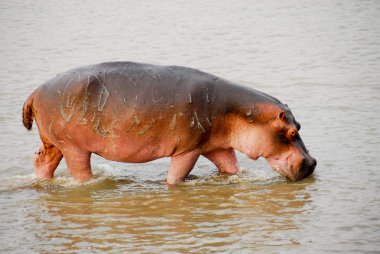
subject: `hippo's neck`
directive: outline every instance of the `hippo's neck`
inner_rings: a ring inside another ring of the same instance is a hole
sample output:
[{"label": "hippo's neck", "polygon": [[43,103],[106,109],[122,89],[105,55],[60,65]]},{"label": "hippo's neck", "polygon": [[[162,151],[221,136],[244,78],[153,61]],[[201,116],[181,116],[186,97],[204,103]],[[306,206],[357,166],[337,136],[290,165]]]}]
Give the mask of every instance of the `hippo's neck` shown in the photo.
[{"label": "hippo's neck", "polygon": [[226,114],[233,114],[241,117],[245,119],[251,123],[254,119],[258,120],[262,118],[263,114],[263,111],[272,110],[283,110],[287,107],[274,97],[259,91],[246,87],[240,86],[228,81],[222,80],[219,84],[225,88],[223,89],[218,89],[219,93],[217,96],[219,99],[219,105],[218,109],[219,113]]},{"label": "hippo's neck", "polygon": [[[251,143],[260,140],[260,132],[255,132],[261,128],[265,128],[265,124],[272,120],[285,106],[277,99],[264,93],[248,88],[236,85],[231,82],[223,80],[218,80],[218,89],[214,89],[213,99],[214,100],[213,116],[214,121],[211,135],[210,135],[212,146],[226,149],[231,148],[236,149],[246,154],[251,158],[255,159],[261,156],[261,148]],[[256,149],[249,149],[249,147],[256,147]]]}]

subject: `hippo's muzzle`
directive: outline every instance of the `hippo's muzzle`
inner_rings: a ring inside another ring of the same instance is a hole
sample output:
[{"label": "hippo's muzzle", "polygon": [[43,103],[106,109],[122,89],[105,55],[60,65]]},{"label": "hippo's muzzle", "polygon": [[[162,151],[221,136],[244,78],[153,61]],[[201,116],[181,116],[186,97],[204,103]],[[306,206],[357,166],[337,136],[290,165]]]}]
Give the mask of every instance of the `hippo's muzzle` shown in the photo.
[{"label": "hippo's muzzle", "polygon": [[307,158],[303,159],[301,166],[301,167],[298,171],[294,172],[293,177],[291,178],[289,177],[290,180],[298,181],[308,177],[309,176],[313,173],[315,168],[317,164],[317,160],[310,156]]},{"label": "hippo's muzzle", "polygon": [[298,181],[303,179],[309,176],[313,173],[316,166],[317,162],[314,158],[309,155],[304,157],[298,156],[293,155],[295,154],[286,155],[284,160],[278,157],[271,157],[267,158],[268,162],[275,171],[292,181]]}]

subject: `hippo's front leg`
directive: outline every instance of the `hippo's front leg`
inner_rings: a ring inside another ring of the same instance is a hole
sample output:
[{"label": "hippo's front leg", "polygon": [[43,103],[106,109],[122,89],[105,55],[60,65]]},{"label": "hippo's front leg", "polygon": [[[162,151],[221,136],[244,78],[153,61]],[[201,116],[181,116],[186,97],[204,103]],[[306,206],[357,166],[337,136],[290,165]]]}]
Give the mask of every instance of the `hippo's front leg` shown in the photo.
[{"label": "hippo's front leg", "polygon": [[200,155],[201,154],[197,151],[191,151],[191,152],[179,155],[180,156],[174,156],[171,158],[171,162],[168,173],[167,179],[167,183],[170,184],[176,184],[184,181],[185,179],[193,168]]},{"label": "hippo's front leg", "polygon": [[202,155],[204,156],[216,165],[220,172],[230,174],[237,174],[239,171],[238,163],[236,157],[236,155],[234,149],[230,148],[231,149],[224,149],[216,150]]}]

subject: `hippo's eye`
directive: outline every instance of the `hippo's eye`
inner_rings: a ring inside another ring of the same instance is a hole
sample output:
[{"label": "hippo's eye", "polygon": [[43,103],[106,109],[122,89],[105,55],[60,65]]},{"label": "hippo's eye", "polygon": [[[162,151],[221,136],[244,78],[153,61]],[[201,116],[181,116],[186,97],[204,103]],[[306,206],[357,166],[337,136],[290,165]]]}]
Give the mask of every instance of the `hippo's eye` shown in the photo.
[{"label": "hippo's eye", "polygon": [[297,134],[297,130],[295,129],[290,129],[289,132],[290,137],[294,138]]}]

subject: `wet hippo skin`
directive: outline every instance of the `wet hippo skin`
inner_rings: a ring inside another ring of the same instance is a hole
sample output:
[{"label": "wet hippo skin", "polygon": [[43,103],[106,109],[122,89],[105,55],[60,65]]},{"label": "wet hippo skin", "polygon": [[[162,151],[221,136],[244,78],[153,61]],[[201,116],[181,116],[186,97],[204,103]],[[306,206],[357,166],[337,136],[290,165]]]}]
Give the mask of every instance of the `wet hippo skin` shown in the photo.
[{"label": "wet hippo skin", "polygon": [[95,153],[109,160],[134,163],[148,162],[163,157],[172,157],[167,179],[167,184],[177,184],[185,179],[201,155],[212,161],[221,172],[235,175],[239,170],[235,154],[236,149],[254,160],[263,156],[276,171],[291,180],[300,180],[313,173],[317,161],[311,156],[299,136],[300,124],[296,121],[289,108],[274,97],[252,89],[240,86],[232,82],[198,70],[179,66],[163,66],[126,62],[110,62],[73,69],[57,76],[39,87],[28,97],[23,108],[23,122],[25,127],[30,130],[34,119],[38,128],[42,144],[35,158],[34,165],[36,176],[42,179],[51,179],[55,170],[64,156],[71,175],[82,183],[92,178],[90,160],[91,154]]}]

